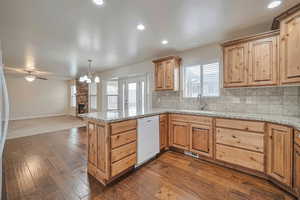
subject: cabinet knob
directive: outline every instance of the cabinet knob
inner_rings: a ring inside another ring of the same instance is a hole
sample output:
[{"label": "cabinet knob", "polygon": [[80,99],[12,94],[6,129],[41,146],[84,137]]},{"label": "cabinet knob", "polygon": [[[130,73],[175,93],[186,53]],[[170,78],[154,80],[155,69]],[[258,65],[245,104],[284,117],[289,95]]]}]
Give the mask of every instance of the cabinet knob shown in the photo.
[{"label": "cabinet knob", "polygon": [[270,139],[273,139],[273,135],[270,135]]}]

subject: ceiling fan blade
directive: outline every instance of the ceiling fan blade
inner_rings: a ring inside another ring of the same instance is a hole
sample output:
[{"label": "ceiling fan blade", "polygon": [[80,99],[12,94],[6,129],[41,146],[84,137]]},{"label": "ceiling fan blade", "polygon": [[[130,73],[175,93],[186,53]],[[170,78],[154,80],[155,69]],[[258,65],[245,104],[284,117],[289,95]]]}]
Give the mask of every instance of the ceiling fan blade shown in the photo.
[{"label": "ceiling fan blade", "polygon": [[41,77],[36,77],[37,79],[44,80],[49,80],[47,78]]},{"label": "ceiling fan blade", "polygon": [[4,67],[4,70],[8,71],[13,72],[24,74],[29,74],[27,73],[29,72],[24,69],[16,68],[8,67]]},{"label": "ceiling fan blade", "polygon": [[20,73],[25,74],[30,74],[28,73],[35,75],[50,75],[54,74],[50,72],[35,70],[34,68],[18,68],[8,67],[4,67],[4,69],[8,71]]}]

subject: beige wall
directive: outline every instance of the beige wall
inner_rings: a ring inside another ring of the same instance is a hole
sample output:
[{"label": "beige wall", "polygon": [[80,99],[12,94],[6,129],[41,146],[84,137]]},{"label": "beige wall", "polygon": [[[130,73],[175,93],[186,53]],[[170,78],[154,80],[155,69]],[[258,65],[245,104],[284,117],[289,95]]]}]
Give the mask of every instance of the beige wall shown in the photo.
[{"label": "beige wall", "polygon": [[67,81],[57,80],[51,80],[45,81],[41,80],[37,80],[31,83],[24,80],[24,78],[17,77],[7,76],[7,84],[9,96],[10,104],[10,120],[22,119],[51,116],[62,115],[68,114],[69,110],[69,89]]}]

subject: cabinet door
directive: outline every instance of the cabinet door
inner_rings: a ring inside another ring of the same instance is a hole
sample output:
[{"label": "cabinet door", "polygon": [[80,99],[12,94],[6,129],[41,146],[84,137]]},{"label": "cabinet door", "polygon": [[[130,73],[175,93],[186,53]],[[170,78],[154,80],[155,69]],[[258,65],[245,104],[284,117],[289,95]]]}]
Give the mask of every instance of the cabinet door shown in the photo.
[{"label": "cabinet door", "polygon": [[213,149],[212,151],[213,144],[213,140],[212,129],[210,126],[198,125],[192,124],[190,127],[190,151],[191,151],[198,154],[211,157],[214,155],[212,155]]},{"label": "cabinet door", "polygon": [[174,70],[175,64],[173,58],[172,60],[168,60],[164,62],[165,64],[164,63],[165,69],[165,79],[164,77],[165,83],[165,89],[166,89],[170,90],[174,88]]},{"label": "cabinet door", "polygon": [[268,154],[267,156],[268,160],[267,167],[267,171],[268,175],[289,186],[291,186],[292,182],[292,156],[293,150],[292,145],[292,129],[287,127],[273,124],[268,124]]},{"label": "cabinet door", "polygon": [[88,125],[88,159],[89,163],[97,167],[97,157],[98,159],[97,152],[97,133],[96,124],[94,123],[89,122]]},{"label": "cabinet door", "polygon": [[164,120],[160,122],[160,149],[162,149],[166,147],[167,147],[167,143],[168,129],[167,122],[168,121]]},{"label": "cabinet door", "polygon": [[233,87],[246,86],[247,84],[248,57],[248,43],[243,43],[245,44],[233,45],[235,46],[225,47],[224,50],[224,87]]},{"label": "cabinet door", "polygon": [[171,126],[170,129],[171,139],[170,137],[171,142],[170,142],[172,146],[182,149],[188,150],[189,148],[189,127],[188,123],[182,122],[172,121],[170,125]]},{"label": "cabinet door", "polygon": [[300,81],[300,58],[299,54],[300,50],[300,11],[298,11],[298,12],[285,19],[281,22],[280,45],[280,57],[281,81],[283,84],[290,83],[299,83]]},{"label": "cabinet door", "polygon": [[165,85],[165,71],[164,62],[158,62],[160,63],[156,63],[155,70],[155,84],[156,90],[160,90],[164,89]]},{"label": "cabinet door", "polygon": [[97,160],[97,168],[102,172],[104,177],[108,178],[108,163],[109,151],[108,146],[109,148],[108,141],[108,136],[106,130],[105,131],[106,127],[103,125],[96,125],[97,133],[97,152],[98,157]]},{"label": "cabinet door", "polygon": [[249,43],[249,52],[250,50],[249,59],[249,85],[253,85],[257,86],[262,85],[276,85],[278,81],[277,75],[278,67],[278,58],[277,41],[277,37],[270,37],[272,38],[267,38],[254,41]]},{"label": "cabinet door", "polygon": [[300,198],[300,146],[296,145],[295,144],[294,157],[294,186],[295,190]]}]

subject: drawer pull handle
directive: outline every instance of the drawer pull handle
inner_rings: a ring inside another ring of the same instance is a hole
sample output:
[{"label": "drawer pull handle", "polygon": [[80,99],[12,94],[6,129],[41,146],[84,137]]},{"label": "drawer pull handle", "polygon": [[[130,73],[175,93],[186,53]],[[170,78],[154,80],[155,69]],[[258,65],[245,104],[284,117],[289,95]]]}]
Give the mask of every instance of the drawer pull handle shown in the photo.
[{"label": "drawer pull handle", "polygon": [[231,137],[236,139],[238,137],[234,135],[231,135],[233,136]]}]

